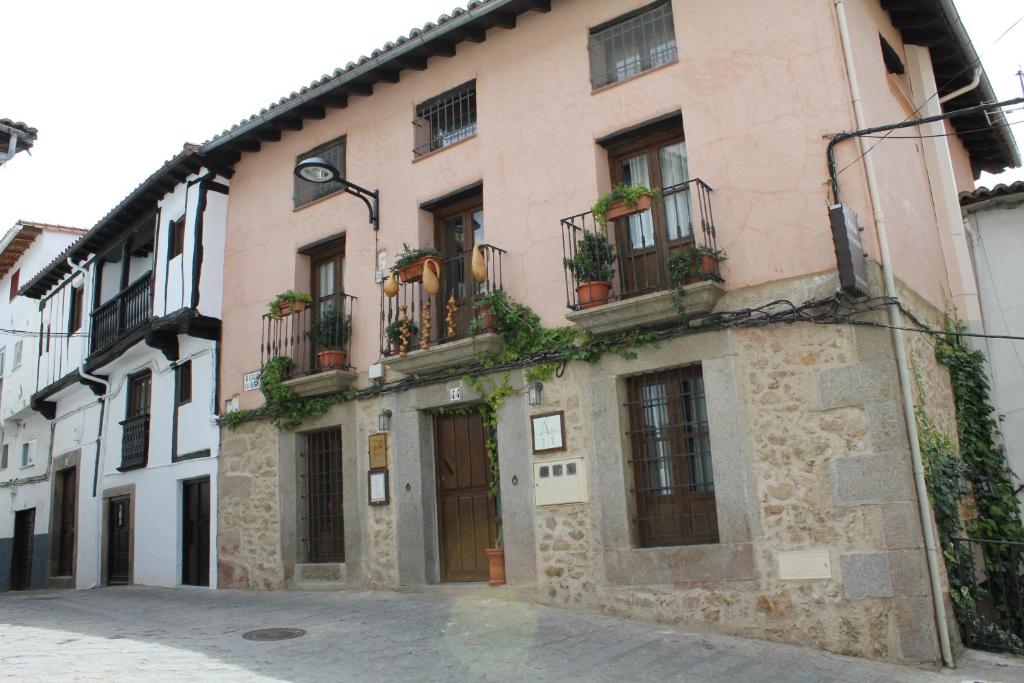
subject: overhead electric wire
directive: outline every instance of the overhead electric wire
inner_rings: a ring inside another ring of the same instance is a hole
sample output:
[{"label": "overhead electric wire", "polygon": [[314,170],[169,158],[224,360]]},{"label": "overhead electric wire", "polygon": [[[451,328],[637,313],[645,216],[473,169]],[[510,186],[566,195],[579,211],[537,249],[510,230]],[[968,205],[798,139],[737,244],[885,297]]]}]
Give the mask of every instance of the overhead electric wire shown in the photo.
[{"label": "overhead electric wire", "polygon": [[1014,125],[1024,124],[1024,120],[1008,122],[1005,124],[995,124],[991,126],[965,131],[959,131],[952,133],[909,135],[905,136],[879,135],[866,134],[859,137],[870,138],[884,139],[886,138],[894,140],[900,139],[913,140],[929,138],[954,137],[981,133],[989,131],[995,128],[1008,128]]}]

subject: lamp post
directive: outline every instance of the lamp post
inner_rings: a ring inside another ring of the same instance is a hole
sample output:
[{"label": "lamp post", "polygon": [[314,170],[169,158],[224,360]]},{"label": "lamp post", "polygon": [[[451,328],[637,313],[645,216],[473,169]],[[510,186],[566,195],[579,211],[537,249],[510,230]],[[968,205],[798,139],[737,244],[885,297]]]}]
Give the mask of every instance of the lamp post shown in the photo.
[{"label": "lamp post", "polygon": [[311,157],[296,164],[294,171],[296,176],[306,181],[321,184],[332,182],[338,182],[344,191],[360,199],[366,204],[369,211],[369,220],[375,232],[379,230],[379,190],[368,190],[342,178],[339,170],[321,157]]}]

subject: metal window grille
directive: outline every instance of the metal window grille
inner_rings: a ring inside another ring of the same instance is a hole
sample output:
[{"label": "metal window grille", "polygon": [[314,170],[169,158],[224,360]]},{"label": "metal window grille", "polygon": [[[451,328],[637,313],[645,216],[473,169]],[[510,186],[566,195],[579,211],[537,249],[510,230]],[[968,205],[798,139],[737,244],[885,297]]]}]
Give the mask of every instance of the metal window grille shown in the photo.
[{"label": "metal window grille", "polygon": [[306,459],[304,495],[306,506],[306,555],[308,563],[344,562],[344,521],[343,512],[341,428],[335,428],[306,434]]},{"label": "metal window grille", "polygon": [[597,88],[619,81],[677,59],[677,49],[670,2],[660,2],[607,24],[592,29],[589,42],[592,88]]},{"label": "metal window grille", "polygon": [[477,129],[476,93],[475,80],[466,83],[420,104],[416,107],[414,156],[418,157],[430,152],[453,144],[474,135]]},{"label": "metal window grille", "polygon": [[626,435],[630,438],[638,542],[643,547],[715,543],[719,541],[712,462],[701,366],[689,366],[632,377],[628,381],[629,430]]},{"label": "metal window grille", "polygon": [[[342,189],[341,183],[336,181],[324,183],[318,183],[310,182],[294,176],[293,181],[293,204],[296,209]],[[346,176],[345,158],[346,142],[344,137],[321,145],[297,157],[296,163],[312,157],[321,157],[340,171],[342,179]]]}]

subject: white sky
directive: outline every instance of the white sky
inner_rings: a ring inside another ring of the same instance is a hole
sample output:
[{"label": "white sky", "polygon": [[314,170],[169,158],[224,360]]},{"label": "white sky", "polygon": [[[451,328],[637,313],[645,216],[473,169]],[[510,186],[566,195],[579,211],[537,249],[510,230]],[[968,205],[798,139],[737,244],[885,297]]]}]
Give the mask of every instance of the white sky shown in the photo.
[{"label": "white sky", "polygon": [[[0,39],[0,117],[23,121],[39,130],[39,138],[30,158],[22,152],[0,169],[0,234],[20,218],[89,228],[186,142],[202,142],[282,96],[448,11],[460,0],[380,0],[373,2],[304,0],[290,4],[232,0],[180,0],[164,3],[106,0],[78,1],[35,0],[20,4]],[[1000,99],[1022,95],[1015,72],[1024,61],[1024,21],[994,46],[994,40],[1024,13],[1022,0],[957,0],[957,5]],[[983,176],[980,185],[1024,179],[1024,170],[1019,169],[997,176]],[[1020,147],[1024,150],[1024,125],[1013,126]],[[1024,121],[1024,109],[1009,116],[1011,120]]]}]

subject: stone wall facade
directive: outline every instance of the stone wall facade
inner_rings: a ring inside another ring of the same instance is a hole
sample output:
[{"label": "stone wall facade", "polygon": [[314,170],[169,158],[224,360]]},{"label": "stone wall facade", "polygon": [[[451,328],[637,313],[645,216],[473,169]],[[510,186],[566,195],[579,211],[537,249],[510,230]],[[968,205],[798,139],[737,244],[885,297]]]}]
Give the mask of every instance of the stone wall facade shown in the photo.
[{"label": "stone wall facade", "polygon": [[[573,363],[544,383],[541,405],[528,406],[523,370],[508,373],[514,392],[498,413],[501,506],[510,592],[529,600],[735,634],[811,645],[838,653],[893,660],[938,661],[938,646],[893,346],[888,330],[867,326],[797,324],[696,333],[641,349],[634,360],[609,354],[595,364]],[[462,378],[453,378],[335,407],[306,428],[343,427],[347,585],[370,588],[412,589],[440,582],[432,410],[453,404],[449,390],[459,386],[463,405],[481,398]],[[676,547],[639,548],[633,510],[625,385],[631,375],[700,363],[704,379],[720,542]],[[302,434],[280,434],[265,423],[251,423],[225,433],[222,448],[220,530],[221,585],[261,589],[284,588],[301,553],[293,515],[295,488],[285,480]],[[533,464],[565,457],[583,458],[588,492],[578,503],[537,507],[534,489]],[[934,359],[926,335],[908,334],[908,350],[920,367],[932,417],[939,424],[956,429],[948,378]],[[389,441],[390,505],[367,505],[368,436],[377,430],[377,414],[386,407],[393,412]],[[563,410],[567,450],[551,455],[532,453],[529,416]],[[825,552],[832,568],[827,579],[795,580],[780,577],[780,553]],[[783,292],[730,292],[718,307],[732,310]],[[791,284],[788,293],[814,296],[832,289],[829,277]],[[482,382],[503,381],[503,373],[494,373]]]}]

